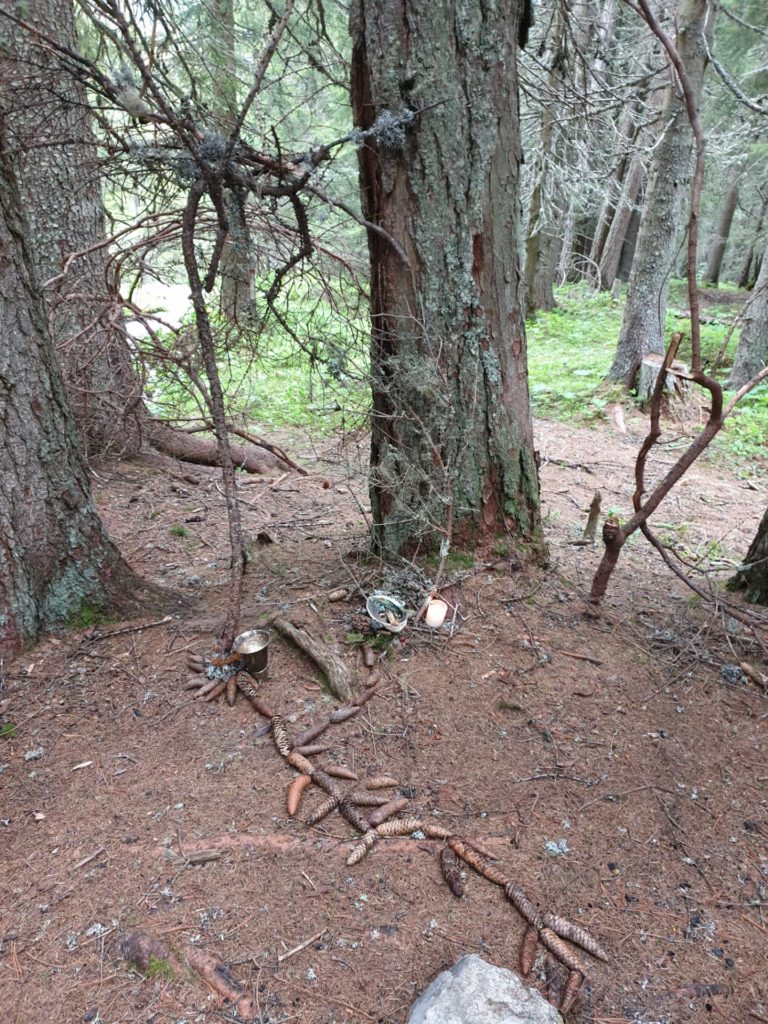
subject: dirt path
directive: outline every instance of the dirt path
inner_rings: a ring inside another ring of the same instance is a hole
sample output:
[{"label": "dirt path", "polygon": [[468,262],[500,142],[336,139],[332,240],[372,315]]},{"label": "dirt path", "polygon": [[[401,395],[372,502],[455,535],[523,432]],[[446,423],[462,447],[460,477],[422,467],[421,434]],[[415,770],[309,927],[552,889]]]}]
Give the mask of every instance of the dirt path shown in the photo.
[{"label": "dirt path", "polygon": [[[132,974],[116,951],[119,935],[137,927],[172,942],[191,942],[222,959],[255,996],[263,1022],[402,1024],[418,991],[465,951],[514,967],[523,922],[492,886],[473,875],[462,900],[452,897],[440,876],[431,844],[412,839],[381,843],[358,867],[345,866],[350,831],[336,815],[314,830],[285,814],[286,769],[249,706],[195,703],[181,689],[186,651],[206,651],[223,605],[228,571],[223,500],[212,475],[197,470],[198,485],[139,464],[103,468],[97,479],[100,505],[125,554],[147,577],[187,593],[196,603],[187,616],[163,624],[98,640],[85,631],[49,641],[3,668],[2,716],[16,724],[16,738],[0,740],[0,1003],[7,1024],[91,1021],[175,1024],[236,1019],[198,980]],[[596,1024],[768,1020],[765,887],[768,882],[766,700],[760,690],[727,667],[760,658],[741,626],[700,606],[639,538],[631,542],[617,571],[602,621],[584,619],[580,603],[601,552],[575,545],[594,489],[602,490],[605,509],[629,510],[636,437],[538,423],[550,568],[530,569],[498,552],[458,575],[448,597],[459,604],[455,637],[409,630],[384,667],[386,685],[361,716],[335,728],[326,761],[397,776],[416,813],[490,842],[508,872],[538,900],[590,927],[613,954],[611,966],[598,965],[571,1020]],[[341,558],[363,542],[365,498],[357,452],[329,445],[317,453],[318,476],[242,486],[245,518],[250,533],[267,532],[274,543],[254,544],[243,626],[280,606],[354,660],[345,638],[361,625],[359,601],[329,605],[326,592],[351,580]],[[744,553],[768,500],[767,488],[711,465],[696,467],[656,516],[660,531],[695,559],[708,552],[716,565]],[[264,693],[296,729],[331,706],[310,663],[276,639]],[[198,865],[179,864],[179,852],[212,844],[225,851],[219,859]],[[280,963],[277,957],[315,935],[310,945]],[[353,560],[352,571],[366,581],[373,569]],[[320,799],[309,792],[299,818]]]}]

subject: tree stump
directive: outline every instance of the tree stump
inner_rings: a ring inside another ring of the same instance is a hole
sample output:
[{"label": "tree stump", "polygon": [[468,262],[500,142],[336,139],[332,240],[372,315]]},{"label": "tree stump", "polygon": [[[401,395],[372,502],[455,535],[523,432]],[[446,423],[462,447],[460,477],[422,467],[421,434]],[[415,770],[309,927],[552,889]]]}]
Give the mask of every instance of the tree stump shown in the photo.
[{"label": "tree stump", "polygon": [[[637,388],[637,395],[642,404],[650,403],[664,356],[657,354],[649,354],[643,358],[639,370]],[[666,376],[664,391],[666,396],[677,397],[684,401],[688,388],[687,379],[689,368],[686,363],[674,359]]]}]

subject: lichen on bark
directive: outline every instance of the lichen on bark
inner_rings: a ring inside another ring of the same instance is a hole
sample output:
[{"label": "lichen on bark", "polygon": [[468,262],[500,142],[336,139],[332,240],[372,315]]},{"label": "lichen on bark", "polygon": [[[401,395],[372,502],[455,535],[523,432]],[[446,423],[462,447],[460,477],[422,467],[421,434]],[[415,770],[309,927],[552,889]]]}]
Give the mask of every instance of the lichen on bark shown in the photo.
[{"label": "lichen on bark", "polygon": [[375,548],[385,555],[425,541],[432,544],[505,531],[525,538],[538,537],[538,482],[533,452],[526,369],[519,248],[520,215],[518,189],[520,151],[515,55],[519,4],[488,2],[415,6],[399,0],[356,2],[351,21],[354,42],[352,91],[356,126],[368,130],[383,110],[420,110],[401,150],[384,149],[371,140],[359,150],[364,214],[397,241],[407,255],[407,264],[381,235],[370,233],[373,395],[371,492]]}]

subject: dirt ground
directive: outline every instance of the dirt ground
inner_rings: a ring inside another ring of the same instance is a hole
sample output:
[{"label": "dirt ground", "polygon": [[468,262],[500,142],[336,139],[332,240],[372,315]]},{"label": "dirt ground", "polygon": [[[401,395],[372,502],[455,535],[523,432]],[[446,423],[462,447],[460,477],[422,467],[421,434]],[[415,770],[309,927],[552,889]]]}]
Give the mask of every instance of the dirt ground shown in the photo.
[{"label": "dirt ground", "polygon": [[[138,928],[177,950],[186,942],[217,956],[253,994],[262,1024],[403,1024],[418,992],[462,954],[475,952],[496,964],[515,967],[523,923],[495,886],[471,874],[462,900],[452,896],[439,874],[435,844],[416,839],[382,840],[359,866],[346,867],[352,830],[335,814],[313,829],[302,821],[320,797],[311,789],[294,820],[285,811],[289,771],[248,702],[202,704],[183,690],[186,653],[209,651],[226,598],[228,548],[223,499],[213,472],[125,463],[98,468],[94,484],[108,526],[131,563],[147,578],[187,594],[191,607],[161,625],[118,623],[50,639],[2,669],[1,718],[16,724],[15,737],[0,740],[0,1017],[8,1024],[75,1022],[182,1024],[238,1020],[237,1014],[196,976],[174,977],[162,961],[142,976],[119,954],[119,938]],[[630,542],[614,576],[602,620],[585,618],[582,601],[601,550],[576,545],[594,489],[601,488],[604,510],[630,508],[633,461],[642,427],[638,420],[628,434],[537,423],[549,566],[524,566],[498,552],[455,574],[447,596],[459,611],[440,632],[409,628],[382,664],[383,690],[355,719],[333,728],[324,762],[397,777],[416,815],[485,841],[498,855],[501,867],[539,903],[590,928],[612,955],[608,966],[598,962],[569,1021],[598,1024],[768,1021],[766,693],[733,668],[741,661],[768,670],[747,629],[692,596],[640,537]],[[365,543],[363,448],[330,441],[305,455],[314,475],[242,484],[243,512],[249,534],[267,531],[275,543],[255,547],[247,579],[243,629],[280,607],[359,667],[359,653],[345,640],[361,623],[361,599],[329,604],[327,592],[352,580],[406,592],[411,581],[353,558]],[[655,516],[660,532],[697,558],[708,552],[716,569],[743,555],[768,501],[766,482],[712,464],[696,465]],[[263,696],[298,729],[333,706],[312,663],[275,636]],[[180,854],[214,847],[219,859],[191,865]],[[653,462],[656,473],[673,461],[677,440]]]}]

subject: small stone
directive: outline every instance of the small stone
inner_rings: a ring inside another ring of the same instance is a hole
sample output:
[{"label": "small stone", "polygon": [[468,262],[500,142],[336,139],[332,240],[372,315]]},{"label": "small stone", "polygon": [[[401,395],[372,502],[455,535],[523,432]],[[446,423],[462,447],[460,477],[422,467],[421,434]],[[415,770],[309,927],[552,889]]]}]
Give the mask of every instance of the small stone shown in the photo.
[{"label": "small stone", "polygon": [[39,748],[35,749],[25,752],[24,756],[24,760],[28,762],[41,759],[44,753],[44,747]]},{"label": "small stone", "polygon": [[514,971],[494,966],[474,954],[462,957],[450,970],[442,972],[419,997],[412,1007],[407,1024],[562,1024],[563,1019],[557,1010],[547,1002],[537,990],[527,986]]}]

